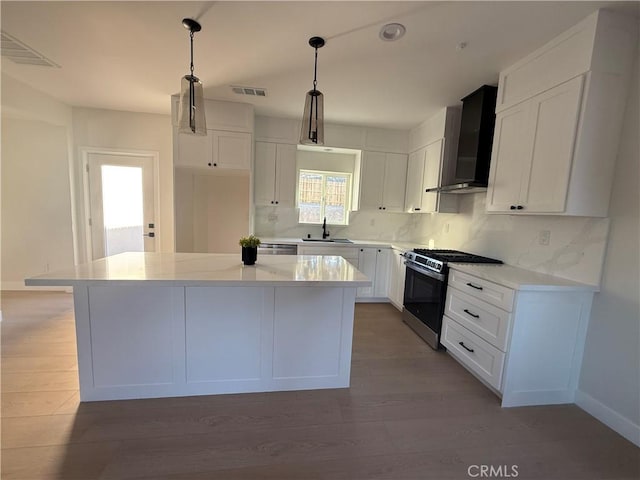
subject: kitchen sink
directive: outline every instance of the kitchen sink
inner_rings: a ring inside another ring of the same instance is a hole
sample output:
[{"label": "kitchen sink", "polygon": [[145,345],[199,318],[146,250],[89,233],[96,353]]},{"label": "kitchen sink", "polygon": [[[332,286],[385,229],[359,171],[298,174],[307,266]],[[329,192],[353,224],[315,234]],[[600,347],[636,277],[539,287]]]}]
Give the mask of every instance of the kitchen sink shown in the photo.
[{"label": "kitchen sink", "polygon": [[319,242],[340,243],[354,243],[351,241],[352,240],[339,238],[329,239],[306,238],[305,238],[301,239],[305,242]]}]

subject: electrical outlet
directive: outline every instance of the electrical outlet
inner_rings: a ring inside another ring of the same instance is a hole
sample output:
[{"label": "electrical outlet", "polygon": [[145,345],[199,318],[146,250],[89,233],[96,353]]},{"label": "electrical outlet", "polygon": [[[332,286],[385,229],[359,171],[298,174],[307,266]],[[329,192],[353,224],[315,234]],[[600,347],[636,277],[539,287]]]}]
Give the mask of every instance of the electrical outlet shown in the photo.
[{"label": "electrical outlet", "polygon": [[372,218],[370,221],[370,226],[373,227],[375,226],[375,219]]},{"label": "electrical outlet", "polygon": [[449,233],[450,228],[450,224],[448,223],[447,222],[444,226],[444,233]]},{"label": "electrical outlet", "polygon": [[278,220],[278,215],[274,213],[272,213],[268,215],[268,221],[271,222],[277,222]]},{"label": "electrical outlet", "polygon": [[540,246],[541,245],[545,245],[543,246],[549,245],[551,233],[550,230],[541,230],[539,233],[539,238],[538,238]]}]

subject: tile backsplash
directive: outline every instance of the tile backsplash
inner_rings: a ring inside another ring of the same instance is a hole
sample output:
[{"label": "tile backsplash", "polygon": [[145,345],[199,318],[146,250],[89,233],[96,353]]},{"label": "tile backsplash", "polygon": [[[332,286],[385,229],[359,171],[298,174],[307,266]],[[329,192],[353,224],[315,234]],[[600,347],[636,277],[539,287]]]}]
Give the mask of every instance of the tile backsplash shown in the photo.
[{"label": "tile backsplash", "polygon": [[[341,238],[415,242],[430,248],[456,249],[500,259],[508,264],[589,284],[599,284],[610,222],[607,218],[506,215],[486,214],[485,209],[485,193],[460,195],[458,214],[415,214],[367,212],[351,212],[350,225],[345,227],[330,227],[331,236]],[[321,237],[321,226],[298,225],[296,209],[279,207],[255,207],[255,232],[262,237],[303,238],[309,233],[314,237]],[[548,245],[541,244],[541,235],[543,244],[547,235]]]}]

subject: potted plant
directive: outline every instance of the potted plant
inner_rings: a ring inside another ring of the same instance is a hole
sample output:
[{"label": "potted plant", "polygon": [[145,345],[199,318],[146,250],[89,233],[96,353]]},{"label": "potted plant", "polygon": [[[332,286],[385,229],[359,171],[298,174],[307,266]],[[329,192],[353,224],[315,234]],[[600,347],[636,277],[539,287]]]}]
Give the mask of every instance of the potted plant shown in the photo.
[{"label": "potted plant", "polygon": [[251,265],[255,264],[257,257],[257,248],[261,243],[260,239],[254,235],[249,236],[240,238],[239,244],[242,248],[242,260],[245,265]]}]

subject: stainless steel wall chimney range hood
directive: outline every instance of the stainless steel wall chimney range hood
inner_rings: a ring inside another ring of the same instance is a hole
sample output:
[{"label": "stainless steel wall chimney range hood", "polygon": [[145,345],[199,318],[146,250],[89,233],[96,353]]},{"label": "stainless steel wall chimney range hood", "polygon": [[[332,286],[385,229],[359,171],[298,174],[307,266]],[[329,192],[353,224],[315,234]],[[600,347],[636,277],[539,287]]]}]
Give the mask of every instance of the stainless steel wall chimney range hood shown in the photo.
[{"label": "stainless steel wall chimney range hood", "polygon": [[460,193],[474,193],[487,190],[489,170],[495,123],[495,112],[497,93],[497,87],[485,85],[462,99],[463,104],[461,116],[461,124],[457,158],[455,168],[455,178],[453,184],[425,190],[429,192]]}]

